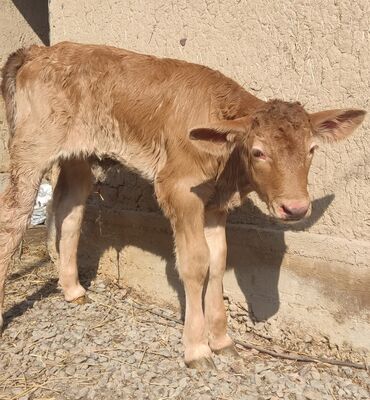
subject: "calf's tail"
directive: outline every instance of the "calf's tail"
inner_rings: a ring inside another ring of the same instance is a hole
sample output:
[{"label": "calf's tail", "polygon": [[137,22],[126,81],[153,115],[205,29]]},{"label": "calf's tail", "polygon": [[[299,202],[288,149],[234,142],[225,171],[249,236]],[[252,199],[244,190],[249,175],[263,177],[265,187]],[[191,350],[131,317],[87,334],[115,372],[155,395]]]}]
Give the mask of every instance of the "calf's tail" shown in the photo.
[{"label": "calf's tail", "polygon": [[15,130],[16,108],[15,94],[16,92],[16,77],[19,69],[21,68],[25,61],[27,53],[27,49],[23,48],[20,48],[9,56],[2,70],[2,75],[1,90],[2,94],[5,104],[6,115],[9,129],[9,140],[11,140],[14,134]]}]

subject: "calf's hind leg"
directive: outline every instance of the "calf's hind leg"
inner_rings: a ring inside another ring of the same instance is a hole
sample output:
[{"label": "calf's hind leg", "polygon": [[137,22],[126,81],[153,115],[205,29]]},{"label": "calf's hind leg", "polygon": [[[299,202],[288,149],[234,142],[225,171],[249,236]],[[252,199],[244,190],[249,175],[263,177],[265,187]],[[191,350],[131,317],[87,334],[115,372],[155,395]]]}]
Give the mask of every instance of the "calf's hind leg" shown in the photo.
[{"label": "calf's hind leg", "polygon": [[66,301],[73,301],[82,302],[86,291],[81,285],[79,281],[77,261],[77,253],[82,220],[86,201],[91,190],[92,182],[91,169],[88,161],[80,159],[71,159],[62,162],[60,166],[60,172],[54,192],[53,201],[53,207],[56,235],[56,247],[59,252],[59,283],[62,288]]},{"label": "calf's hind leg", "polygon": [[8,186],[4,192],[0,195],[0,328],[2,327],[3,321],[2,316],[4,301],[5,282],[8,268],[12,257],[18,246],[26,229],[34,204],[40,182],[45,169],[39,164],[30,161],[30,156],[27,151],[23,155],[13,146],[11,163],[10,180]]}]

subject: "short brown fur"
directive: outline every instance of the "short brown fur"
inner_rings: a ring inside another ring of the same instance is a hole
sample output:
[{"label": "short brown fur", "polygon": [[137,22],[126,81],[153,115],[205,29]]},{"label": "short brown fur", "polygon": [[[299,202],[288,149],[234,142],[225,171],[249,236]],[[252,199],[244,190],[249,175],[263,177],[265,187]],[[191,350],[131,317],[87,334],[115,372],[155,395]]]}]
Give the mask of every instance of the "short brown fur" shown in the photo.
[{"label": "short brown fur", "polygon": [[[233,342],[226,332],[226,318],[222,294],[222,279],[226,264],[225,224],[227,211],[240,205],[248,193],[255,190],[268,205],[273,215],[285,221],[298,220],[308,215],[310,204],[307,191],[307,177],[317,137],[335,140],[348,136],[363,120],[365,112],[361,110],[334,110],[310,114],[298,103],[289,103],[278,100],[266,102],[254,97],[235,82],[218,72],[203,66],[172,59],[163,59],[106,46],[86,45],[64,42],[48,48],[35,46],[12,54],[3,70],[2,89],[11,137],[9,149],[11,158],[10,183],[0,200],[0,301],[3,305],[5,278],[9,262],[22,237],[32,210],[39,183],[44,173],[54,164],[59,164],[60,172],[54,195],[55,225],[60,255],[60,283],[69,302],[85,295],[85,289],[79,284],[76,254],[84,205],[91,187],[90,156],[110,157],[129,167],[153,183],[158,201],[173,226],[179,273],[184,283],[186,295],[186,311],[184,332],[185,360],[188,365],[200,368],[211,366],[211,351],[219,352],[232,346]],[[202,293],[207,272],[209,276],[205,297],[205,309],[202,308]]]}]

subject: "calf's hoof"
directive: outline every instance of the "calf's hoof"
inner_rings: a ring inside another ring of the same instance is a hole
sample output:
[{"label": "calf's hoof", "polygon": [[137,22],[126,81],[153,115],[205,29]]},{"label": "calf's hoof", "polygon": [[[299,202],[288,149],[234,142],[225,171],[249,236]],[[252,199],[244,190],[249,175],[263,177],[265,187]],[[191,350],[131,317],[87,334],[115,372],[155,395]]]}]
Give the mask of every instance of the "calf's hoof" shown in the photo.
[{"label": "calf's hoof", "polygon": [[227,357],[234,358],[239,358],[241,357],[234,344],[228,346],[217,350],[213,350],[213,351],[215,354]]},{"label": "calf's hoof", "polygon": [[64,295],[65,300],[68,302],[72,302],[78,304],[85,304],[79,299],[87,297],[86,296],[86,292],[85,288],[83,288],[81,284],[77,283],[79,284],[73,285],[66,285],[60,284],[60,286]]},{"label": "calf's hoof", "polygon": [[88,295],[84,295],[82,296],[81,296],[75,299],[70,301],[70,303],[81,305],[86,304],[90,301],[89,300],[87,296]]},{"label": "calf's hoof", "polygon": [[203,371],[214,370],[216,369],[216,365],[211,357],[202,357],[202,358],[186,362],[186,365],[188,368],[195,369],[199,371]]}]

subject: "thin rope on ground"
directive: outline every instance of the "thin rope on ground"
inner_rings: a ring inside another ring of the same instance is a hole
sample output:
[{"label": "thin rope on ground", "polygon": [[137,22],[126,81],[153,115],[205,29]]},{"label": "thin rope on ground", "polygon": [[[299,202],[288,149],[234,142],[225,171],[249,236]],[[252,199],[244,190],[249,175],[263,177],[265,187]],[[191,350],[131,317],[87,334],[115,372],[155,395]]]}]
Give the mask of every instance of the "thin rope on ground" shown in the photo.
[{"label": "thin rope on ground", "polygon": [[[256,345],[249,343],[236,339],[235,342],[236,344],[245,349],[254,349],[260,353],[269,355],[273,357],[302,362],[318,363],[327,364],[358,369],[364,370],[368,370],[368,366],[364,364],[350,362],[334,359],[329,359],[318,357],[313,357],[304,355],[300,355],[289,352],[284,353],[271,350],[265,348],[261,346]],[[148,308],[134,300],[130,301],[126,300],[128,302],[134,307],[143,311],[147,312],[178,324],[183,325],[183,321],[179,319],[166,315],[152,309]]]}]

